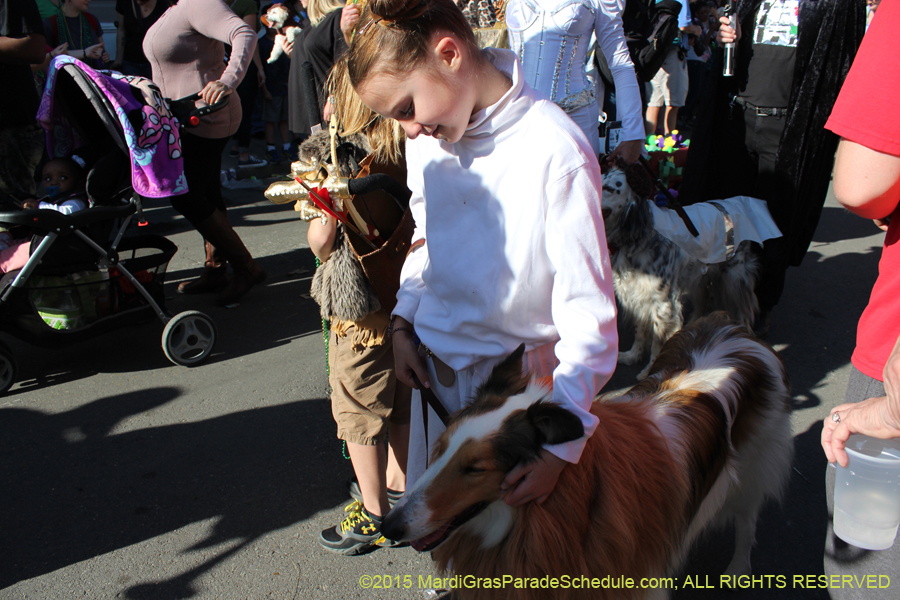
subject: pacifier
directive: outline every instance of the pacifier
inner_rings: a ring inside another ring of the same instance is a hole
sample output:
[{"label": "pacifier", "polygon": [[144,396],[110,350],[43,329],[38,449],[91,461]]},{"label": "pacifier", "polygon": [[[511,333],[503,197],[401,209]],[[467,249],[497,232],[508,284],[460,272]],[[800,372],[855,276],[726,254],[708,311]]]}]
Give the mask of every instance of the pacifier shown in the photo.
[{"label": "pacifier", "polygon": [[52,198],[58,196],[60,193],[60,187],[57,185],[46,185],[45,188],[45,192],[48,197]]}]

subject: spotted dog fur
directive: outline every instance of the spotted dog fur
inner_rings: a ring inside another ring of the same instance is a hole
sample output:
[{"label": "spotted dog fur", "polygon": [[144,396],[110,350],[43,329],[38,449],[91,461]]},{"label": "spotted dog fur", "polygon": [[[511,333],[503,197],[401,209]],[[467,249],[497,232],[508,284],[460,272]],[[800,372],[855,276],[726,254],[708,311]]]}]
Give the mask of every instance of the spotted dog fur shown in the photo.
[{"label": "spotted dog fur", "polygon": [[639,362],[650,343],[650,361],[637,377],[641,380],[646,376],[662,345],[684,325],[683,306],[688,297],[693,308],[689,322],[717,310],[724,310],[740,323],[751,327],[758,310],[758,302],[754,290],[759,272],[759,263],[748,242],[741,243],[731,260],[716,264],[705,264],[695,259],[655,230],[649,200],[632,190],[623,170],[613,169],[603,176],[603,213],[613,272],[615,293],[623,314],[635,324],[635,339],[631,349],[618,355],[618,363],[633,365]]}]

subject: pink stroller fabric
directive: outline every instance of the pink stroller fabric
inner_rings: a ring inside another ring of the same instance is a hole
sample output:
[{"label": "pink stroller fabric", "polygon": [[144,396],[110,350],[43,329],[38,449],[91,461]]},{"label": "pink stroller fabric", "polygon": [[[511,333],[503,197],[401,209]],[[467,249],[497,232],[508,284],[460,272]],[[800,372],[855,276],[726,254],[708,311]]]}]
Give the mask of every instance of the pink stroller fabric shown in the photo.
[{"label": "pink stroller fabric", "polygon": [[[107,118],[115,118],[124,133],[124,142],[130,155],[132,182],[135,193],[150,198],[168,197],[186,193],[188,188],[184,173],[178,121],[171,112],[158,87],[150,80],[142,77],[128,76],[112,71],[96,71],[82,62],[66,55],[59,55],[51,62],[37,118],[46,132],[48,152],[51,158],[69,156],[85,143],[68,121],[61,107],[65,100],[54,95],[58,72],[66,65],[73,64],[101,91],[115,112]],[[140,116],[133,121],[142,123],[137,132],[129,118],[136,110]]]}]

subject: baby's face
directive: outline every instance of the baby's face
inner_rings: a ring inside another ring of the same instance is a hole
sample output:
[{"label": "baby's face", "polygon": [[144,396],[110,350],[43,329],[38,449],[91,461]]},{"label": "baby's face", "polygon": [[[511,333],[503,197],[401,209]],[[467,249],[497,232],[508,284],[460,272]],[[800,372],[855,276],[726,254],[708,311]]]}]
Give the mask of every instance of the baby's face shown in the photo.
[{"label": "baby's face", "polygon": [[[77,182],[77,175],[69,164],[58,161],[51,161],[44,166],[43,173],[43,177],[45,188],[47,194],[53,196],[71,191]],[[56,193],[52,193],[55,188]]]}]

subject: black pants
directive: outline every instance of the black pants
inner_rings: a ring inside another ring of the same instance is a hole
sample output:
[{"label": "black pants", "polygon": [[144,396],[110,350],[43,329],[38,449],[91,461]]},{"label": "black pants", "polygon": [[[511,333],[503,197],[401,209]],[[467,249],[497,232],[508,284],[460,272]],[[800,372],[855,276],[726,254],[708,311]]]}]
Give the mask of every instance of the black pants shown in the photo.
[{"label": "black pants", "polygon": [[[756,115],[755,110],[734,105],[729,119],[723,119],[724,127],[714,133],[722,139],[715,147],[723,152],[713,161],[717,164],[707,173],[708,181],[707,195],[711,193],[708,197],[725,198],[741,195],[749,196],[765,200],[774,221],[782,232],[788,231],[791,205],[795,202],[796,194],[790,181],[775,172],[776,154],[785,124],[785,117]],[[788,262],[784,237],[766,241],[760,255],[762,270],[756,291],[761,310],[765,312],[772,310],[782,296]]]},{"label": "black pants", "polygon": [[184,130],[181,135],[185,174],[189,189],[187,194],[171,197],[171,205],[195,226],[208,218],[216,209],[224,211],[226,207],[221,191],[221,171],[222,153],[230,138],[202,138]]},{"label": "black pants", "polygon": [[242,116],[240,126],[234,137],[235,140],[242,151],[249,150],[251,139],[252,115],[259,94],[258,75],[258,70],[255,64],[251,61],[248,67],[244,78],[238,86],[236,90],[241,102]]}]

